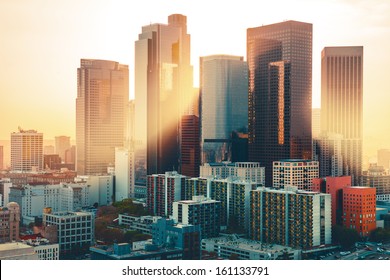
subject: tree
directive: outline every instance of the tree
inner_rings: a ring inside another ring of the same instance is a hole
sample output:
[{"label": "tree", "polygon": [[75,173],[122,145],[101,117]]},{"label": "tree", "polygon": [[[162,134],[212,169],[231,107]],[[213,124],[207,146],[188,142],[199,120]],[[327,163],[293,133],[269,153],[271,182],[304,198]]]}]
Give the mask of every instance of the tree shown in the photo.
[{"label": "tree", "polygon": [[335,225],[332,229],[332,233],[333,243],[338,244],[344,249],[349,249],[353,247],[356,242],[361,241],[361,238],[359,234],[355,229],[347,228],[343,226]]},{"label": "tree", "polygon": [[390,229],[377,228],[370,232],[369,239],[370,240],[374,242],[386,242],[390,241]]}]

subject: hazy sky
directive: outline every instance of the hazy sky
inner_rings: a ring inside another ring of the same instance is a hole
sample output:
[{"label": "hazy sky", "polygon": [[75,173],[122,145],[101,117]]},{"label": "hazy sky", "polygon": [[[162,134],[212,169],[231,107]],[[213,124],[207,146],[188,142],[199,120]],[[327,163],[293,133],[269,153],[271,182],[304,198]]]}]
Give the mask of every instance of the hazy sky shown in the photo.
[{"label": "hazy sky", "polygon": [[51,139],[58,135],[75,136],[76,70],[82,58],[114,60],[130,66],[130,96],[134,96],[134,45],[142,26],[151,23],[167,23],[168,14],[179,13],[187,16],[188,31],[191,36],[191,54],[195,72],[195,82],[198,82],[198,66],[199,56],[218,54],[246,55],[246,28],[290,20],[313,23],[313,107],[320,107],[320,55],[324,46],[364,45],[364,112],[365,152],[372,155],[378,147],[390,147],[390,74],[390,0],[333,0],[323,1],[297,0],[274,0],[270,1],[254,0],[224,1],[214,0],[204,1],[176,0],[37,0],[0,0],[0,139],[9,139],[11,134],[19,126],[25,129],[36,129],[44,134],[44,138]]}]

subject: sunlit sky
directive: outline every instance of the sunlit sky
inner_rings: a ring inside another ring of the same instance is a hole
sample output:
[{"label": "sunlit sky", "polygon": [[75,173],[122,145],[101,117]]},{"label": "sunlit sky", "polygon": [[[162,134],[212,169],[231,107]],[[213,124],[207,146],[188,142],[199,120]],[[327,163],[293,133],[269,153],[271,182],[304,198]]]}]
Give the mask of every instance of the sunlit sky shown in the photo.
[{"label": "sunlit sky", "polygon": [[191,36],[191,58],[195,71],[195,87],[198,82],[199,55],[228,54],[246,56],[246,28],[289,20],[294,20],[313,23],[313,107],[320,107],[320,64],[321,50],[326,46],[339,46],[358,45],[364,46],[364,140],[365,154],[374,156],[378,148],[390,148],[390,17],[390,0],[319,0],[315,1],[305,0],[242,0],[236,1],[144,0],[140,1],[120,0],[0,0],[0,139],[10,140],[10,134],[20,126],[25,129],[34,129],[44,133],[44,139],[52,139],[60,134],[75,137],[76,70],[82,58],[114,60],[130,66],[130,96],[134,96],[134,45],[142,26],[152,23],[167,23],[168,14],[179,13],[187,16],[188,31]]}]

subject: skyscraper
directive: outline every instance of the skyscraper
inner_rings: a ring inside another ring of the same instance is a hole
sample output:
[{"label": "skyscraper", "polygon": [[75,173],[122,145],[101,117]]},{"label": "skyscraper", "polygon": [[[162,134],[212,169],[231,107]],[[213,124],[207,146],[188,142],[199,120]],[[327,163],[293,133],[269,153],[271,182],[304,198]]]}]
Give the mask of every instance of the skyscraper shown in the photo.
[{"label": "skyscraper", "polygon": [[200,85],[201,107],[201,159],[202,163],[213,162],[232,161],[232,134],[235,132],[247,133],[248,119],[248,76],[247,63],[243,61],[243,57],[227,55],[213,55],[200,58]]},{"label": "skyscraper", "polygon": [[4,147],[2,146],[0,146],[0,169],[1,171],[4,167]]},{"label": "skyscraper", "polygon": [[71,147],[70,142],[70,137],[66,136],[56,136],[55,139],[55,153],[58,154],[62,161],[63,162],[65,162],[65,156],[66,150],[67,150]]},{"label": "skyscraper", "polygon": [[78,174],[85,175],[99,174],[107,172],[107,166],[114,163],[115,157],[115,147],[123,147],[125,143],[125,135],[127,120],[127,106],[129,99],[129,77],[128,66],[112,61],[88,59],[81,59],[81,64],[77,71],[77,78],[76,121],[76,129],[77,169]]},{"label": "skyscraper", "polygon": [[38,171],[43,169],[43,134],[39,133],[35,130],[24,130],[19,127],[19,132],[15,132],[11,133],[11,171],[29,172],[33,170]]},{"label": "skyscraper", "polygon": [[142,144],[137,152],[142,151],[142,147],[146,147],[146,155],[147,174],[163,173],[170,170],[179,170],[181,130],[181,115],[188,114],[192,106],[191,101],[194,94],[192,83],[192,67],[190,63],[190,36],[187,32],[186,16],[176,14],[168,16],[168,24],[152,24],[142,27],[142,32],[135,44],[135,93],[136,135]]},{"label": "skyscraper", "polygon": [[358,46],[354,47],[325,47],[322,52],[321,59],[321,130],[330,133],[342,134],[342,145],[343,167],[343,175],[351,175],[352,179],[352,185],[358,184],[362,168],[362,132],[363,124],[362,120],[363,116],[363,47]]},{"label": "skyscraper", "polygon": [[199,117],[194,115],[184,115],[181,120],[182,133],[181,134],[181,174],[191,177],[198,177],[199,175],[200,156],[199,129]]},{"label": "skyscraper", "polygon": [[294,21],[286,21],[284,22],[247,29],[247,57],[249,70],[248,121],[248,154],[249,160],[259,162],[266,167],[266,186],[272,186],[272,162],[285,158],[296,159],[310,159],[312,151],[311,111],[312,103],[312,24]]}]

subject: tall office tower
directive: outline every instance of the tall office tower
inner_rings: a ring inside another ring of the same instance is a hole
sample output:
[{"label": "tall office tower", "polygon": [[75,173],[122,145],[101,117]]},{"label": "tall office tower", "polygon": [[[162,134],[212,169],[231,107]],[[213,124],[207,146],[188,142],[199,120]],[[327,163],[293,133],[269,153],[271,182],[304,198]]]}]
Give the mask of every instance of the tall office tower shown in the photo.
[{"label": "tall office tower", "polygon": [[390,201],[390,173],[385,170],[383,166],[379,166],[376,164],[370,164],[370,165],[367,171],[363,171],[363,173],[360,179],[360,185],[363,186],[374,188],[376,189],[376,201]]},{"label": "tall office tower", "polygon": [[200,57],[200,92],[201,114],[201,163],[212,162],[232,161],[232,140],[234,132],[247,133],[248,119],[248,74],[247,63],[243,61],[243,57],[226,55],[214,55],[212,56]]},{"label": "tall office tower", "polygon": [[4,168],[4,147],[2,146],[0,146],[0,170],[3,170]]},{"label": "tall office tower", "polygon": [[342,134],[343,138],[342,142],[343,170],[343,175],[351,175],[352,179],[352,185],[358,184],[362,169],[362,132],[363,124],[362,120],[363,116],[363,47],[357,46],[355,47],[326,47],[322,50],[321,61],[321,130],[330,133]]},{"label": "tall office tower", "polygon": [[345,227],[354,229],[363,237],[368,236],[370,232],[376,228],[376,192],[375,188],[365,187],[346,187],[343,192],[343,223]]},{"label": "tall office tower", "polygon": [[179,174],[175,171],[170,172],[165,172],[165,174],[158,174],[148,175],[147,180],[147,198],[146,202],[148,211],[154,215],[168,217],[172,214],[172,206],[173,202],[183,199],[184,192],[182,191],[185,187],[186,176]]},{"label": "tall office tower", "polygon": [[65,156],[66,150],[70,149],[71,146],[70,141],[70,137],[66,136],[56,136],[55,139],[55,153],[59,155],[62,161],[65,162]]},{"label": "tall office tower", "polygon": [[181,139],[181,174],[191,177],[199,177],[200,154],[199,131],[199,117],[195,115],[184,115],[181,120],[182,128]]},{"label": "tall office tower", "polygon": [[332,226],[337,224],[338,225],[343,225],[342,215],[343,217],[343,188],[351,186],[351,176],[342,176],[334,177],[328,176],[324,178],[317,178],[313,179],[312,190],[313,192],[317,192],[326,193],[331,195],[332,220]]},{"label": "tall office tower", "polygon": [[309,190],[312,185],[312,180],[319,177],[319,165],[318,161],[306,160],[295,160],[287,159],[273,162],[273,187],[279,189],[290,187],[296,187],[300,190]]},{"label": "tall office tower", "polygon": [[250,238],[266,243],[278,244],[295,248],[308,249],[317,246],[331,244],[331,196],[328,194],[300,191],[292,187],[285,190],[277,190],[266,188],[259,188],[251,192],[251,203]]},{"label": "tall office tower", "polygon": [[266,176],[266,186],[272,186],[272,162],[282,159],[311,159],[312,147],[312,129],[311,124],[312,110],[312,24],[294,21],[286,21],[284,22],[247,29],[247,57],[249,70],[248,123],[248,153],[249,161],[261,162],[265,166]]},{"label": "tall office tower", "polygon": [[190,113],[191,101],[194,92],[193,85],[193,70],[190,64],[190,36],[187,32],[186,16],[178,14],[168,16],[168,24],[152,24],[142,27],[142,32],[135,44],[135,75],[136,125],[135,129],[137,138],[142,144],[138,149],[137,153],[146,151],[147,175],[162,173],[171,170],[179,170],[181,130],[181,116]]},{"label": "tall office tower", "polygon": [[35,130],[23,130],[19,127],[19,132],[15,132],[11,133],[11,170],[14,171],[27,172],[32,171],[38,171],[43,169],[43,134],[39,133]]},{"label": "tall office tower", "polygon": [[313,108],[312,111],[312,137],[315,138],[319,136],[321,132],[321,109],[319,108]]},{"label": "tall office tower", "polygon": [[0,208],[0,243],[4,243],[8,242],[17,241],[19,240],[20,211],[19,205],[15,202],[10,202],[4,208]]},{"label": "tall office tower", "polygon": [[176,222],[181,223],[187,225],[201,225],[201,239],[215,237],[219,235],[221,222],[220,216],[221,206],[221,202],[207,198],[203,196],[195,196],[190,200],[185,200],[173,202],[173,218]]},{"label": "tall office tower", "polygon": [[390,167],[390,150],[388,149],[381,149],[377,151],[377,160],[378,166],[382,166],[386,169],[389,169]]},{"label": "tall office tower", "polygon": [[334,176],[339,176],[343,175],[343,168],[342,145],[342,136],[336,134],[330,135],[324,133],[313,139],[313,160],[318,161],[319,163],[319,177]]},{"label": "tall office tower", "polygon": [[128,66],[112,61],[88,59],[81,59],[81,64],[77,71],[76,127],[76,143],[77,163],[76,167],[78,174],[86,175],[107,173],[107,165],[114,163],[115,157],[115,147],[124,147],[125,138],[127,111],[127,106],[129,99],[129,75]]}]

